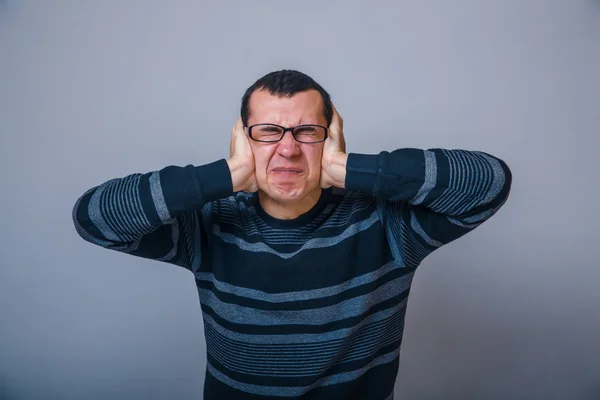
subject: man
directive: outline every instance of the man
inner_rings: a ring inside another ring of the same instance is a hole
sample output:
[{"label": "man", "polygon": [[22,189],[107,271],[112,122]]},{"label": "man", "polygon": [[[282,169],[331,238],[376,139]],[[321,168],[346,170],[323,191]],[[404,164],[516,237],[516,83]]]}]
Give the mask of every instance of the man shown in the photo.
[{"label": "man", "polygon": [[308,76],[296,71],[284,70],[268,74],[251,86],[242,99],[241,115],[232,132],[229,158],[198,166],[168,166],[161,170],[113,179],[85,192],[72,210],[75,227],[83,239],[106,248],[181,266],[194,273],[202,309],[207,347],[207,365],[204,399],[392,399],[408,295],[415,269],[432,251],[461,237],[494,215],[508,198],[512,176],[506,162],[480,151],[405,148],[377,154],[346,154],[342,120],[325,90]]}]

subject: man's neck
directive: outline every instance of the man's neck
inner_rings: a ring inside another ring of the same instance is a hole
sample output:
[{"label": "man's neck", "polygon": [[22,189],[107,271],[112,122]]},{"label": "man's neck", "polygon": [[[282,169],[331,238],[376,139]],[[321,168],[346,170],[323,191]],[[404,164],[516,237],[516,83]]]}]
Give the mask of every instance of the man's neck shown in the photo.
[{"label": "man's neck", "polygon": [[321,195],[322,189],[318,188],[301,199],[282,202],[272,198],[262,191],[258,191],[259,200],[261,206],[266,213],[275,218],[283,220],[289,220],[294,219],[306,213],[316,205]]}]

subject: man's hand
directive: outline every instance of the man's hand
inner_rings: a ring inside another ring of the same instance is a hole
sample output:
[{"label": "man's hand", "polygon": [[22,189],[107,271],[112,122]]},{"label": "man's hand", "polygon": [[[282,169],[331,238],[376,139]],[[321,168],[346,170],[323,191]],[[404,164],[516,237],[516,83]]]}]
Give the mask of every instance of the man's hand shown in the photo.
[{"label": "man's hand", "polygon": [[321,168],[321,178],[320,183],[322,188],[327,188],[334,186],[341,188],[345,188],[346,166],[347,157],[345,140],[343,134],[343,121],[332,102],[333,113],[332,120],[329,129],[328,137],[325,142],[323,150]]},{"label": "man's hand", "polygon": [[241,191],[252,193],[257,191],[258,187],[255,175],[255,164],[252,150],[249,139],[245,132],[241,117],[239,117],[232,131],[232,136],[230,144],[230,158],[227,162],[230,169],[234,192]]}]

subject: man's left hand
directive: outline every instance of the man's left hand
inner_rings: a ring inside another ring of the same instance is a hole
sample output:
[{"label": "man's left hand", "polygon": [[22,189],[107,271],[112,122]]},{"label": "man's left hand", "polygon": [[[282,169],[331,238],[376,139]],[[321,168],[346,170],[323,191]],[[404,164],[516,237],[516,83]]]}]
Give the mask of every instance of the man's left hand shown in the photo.
[{"label": "man's left hand", "polygon": [[347,157],[345,140],[343,134],[343,120],[332,103],[333,112],[331,124],[329,125],[328,137],[325,141],[323,149],[321,169],[321,178],[320,183],[322,188],[327,188],[334,186],[341,188],[345,187],[346,165]]}]

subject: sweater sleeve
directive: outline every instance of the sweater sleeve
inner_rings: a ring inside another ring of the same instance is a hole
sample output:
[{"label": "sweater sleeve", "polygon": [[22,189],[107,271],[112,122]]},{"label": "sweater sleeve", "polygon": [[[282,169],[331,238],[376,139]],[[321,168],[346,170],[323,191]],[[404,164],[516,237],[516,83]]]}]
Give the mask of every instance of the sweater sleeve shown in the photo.
[{"label": "sweater sleeve", "polygon": [[168,166],[160,170],[142,174],[138,173],[110,180],[85,192],[75,203],[72,213],[73,223],[79,236],[90,243],[109,249],[137,256],[175,264],[191,270],[199,251],[202,212],[198,212],[211,201],[228,196],[233,193],[230,171],[227,162],[223,159],[206,165]]},{"label": "sweater sleeve", "polygon": [[409,266],[417,266],[428,255],[436,249],[455,240],[476,228],[495,214],[507,200],[511,189],[512,175],[508,165],[502,160],[485,152],[454,149],[422,149],[404,148],[389,152],[384,151],[375,155],[358,154],[352,153],[348,155],[345,185],[347,189],[371,193],[377,200],[379,214],[394,256],[402,260]]}]

